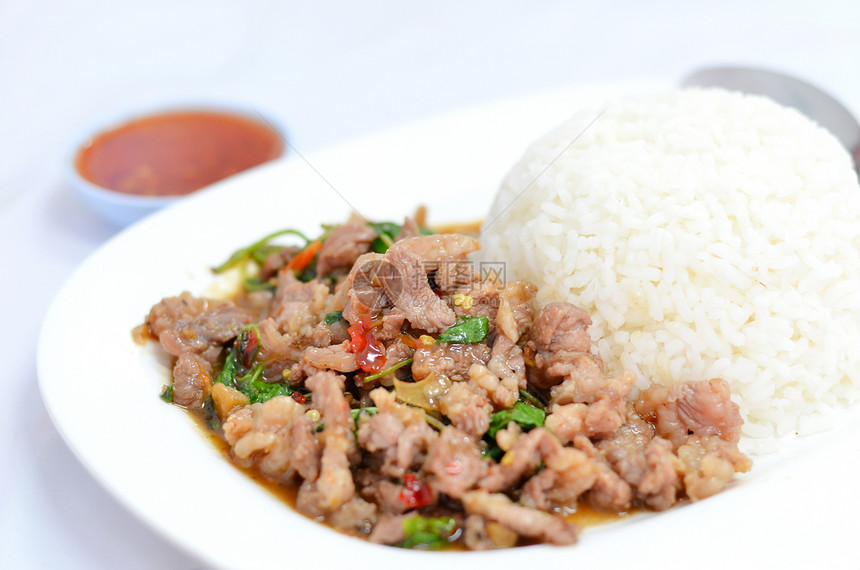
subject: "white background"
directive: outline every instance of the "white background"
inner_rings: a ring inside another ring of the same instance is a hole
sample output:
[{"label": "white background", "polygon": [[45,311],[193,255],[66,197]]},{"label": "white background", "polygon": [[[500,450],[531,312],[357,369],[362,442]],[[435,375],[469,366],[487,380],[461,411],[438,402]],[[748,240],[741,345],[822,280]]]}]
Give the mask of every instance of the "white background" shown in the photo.
[{"label": "white background", "polygon": [[860,107],[860,3],[850,0],[760,2],[729,0],[718,2],[556,1],[402,2],[249,2],[154,0],[143,3],[79,1],[66,3],[18,0],[0,0],[0,337],[4,364],[0,371],[0,566],[7,568],[198,568],[202,566],[126,513],[78,463],[51,424],[38,393],[35,365],[36,335],[50,300],[77,263],[118,230],[93,215],[72,193],[61,177],[66,151],[87,125],[120,111],[171,100],[231,100],[251,103],[274,114],[286,127],[291,144],[303,154],[380,129],[455,108],[556,87],[638,79],[675,81],[699,65],[733,63],[764,66],[793,73],[826,89],[856,112]]}]

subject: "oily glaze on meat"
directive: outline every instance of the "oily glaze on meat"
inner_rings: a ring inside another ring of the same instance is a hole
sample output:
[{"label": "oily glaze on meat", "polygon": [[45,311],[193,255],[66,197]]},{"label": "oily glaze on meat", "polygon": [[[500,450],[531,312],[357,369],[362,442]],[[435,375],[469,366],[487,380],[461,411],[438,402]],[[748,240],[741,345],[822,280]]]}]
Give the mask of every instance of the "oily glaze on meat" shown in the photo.
[{"label": "oily glaze on meat", "polygon": [[537,542],[565,545],[577,542],[579,530],[566,516],[584,505],[603,512],[624,513],[634,509],[665,510],[680,502],[701,500],[725,489],[736,473],[749,470],[751,463],[737,448],[742,420],[724,379],[707,379],[670,388],[656,384],[637,391],[632,373],[609,376],[592,352],[588,313],[563,301],[536,308],[534,286],[523,282],[483,281],[466,256],[480,247],[474,238],[455,234],[427,235],[412,218],[401,224],[370,224],[356,216],[303,246],[274,247],[258,260],[257,283],[231,301],[202,299],[185,292],[154,305],[143,326],[175,360],[172,382],[164,397],[202,416],[229,447],[230,459],[276,483],[297,488],[296,509],[341,531],[379,543],[414,548],[440,548],[456,543],[470,549],[500,548]]}]

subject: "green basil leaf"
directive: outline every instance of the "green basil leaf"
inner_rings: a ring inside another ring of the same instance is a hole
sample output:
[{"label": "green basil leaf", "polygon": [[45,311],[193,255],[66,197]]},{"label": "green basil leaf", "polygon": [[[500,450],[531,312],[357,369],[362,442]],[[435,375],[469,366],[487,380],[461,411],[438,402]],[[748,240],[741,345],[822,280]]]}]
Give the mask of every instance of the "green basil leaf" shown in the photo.
[{"label": "green basil leaf", "polygon": [[222,368],[215,380],[216,383],[221,383],[234,388],[236,387],[235,380],[238,373],[238,363],[236,347],[234,342],[234,345],[231,349],[226,358]]},{"label": "green basil leaf", "polygon": [[172,381],[169,385],[165,386],[160,396],[161,399],[168,403],[174,403],[174,385]]},{"label": "green basil leaf", "polygon": [[324,318],[325,324],[330,325],[341,320],[345,320],[343,318],[342,311],[335,311],[327,314]]},{"label": "green basil leaf", "polygon": [[377,234],[378,237],[371,243],[371,249],[377,253],[385,253],[400,233],[402,229],[400,225],[390,222],[368,222]]},{"label": "green basil leaf", "polygon": [[435,342],[464,343],[475,343],[484,341],[488,335],[489,327],[489,319],[485,316],[477,317],[465,317],[459,322],[441,333]]},{"label": "green basil leaf", "polygon": [[498,431],[505,428],[509,422],[513,421],[517,423],[526,431],[544,425],[546,413],[541,409],[519,401],[511,408],[494,413],[491,417],[488,433],[489,437],[494,437]]}]

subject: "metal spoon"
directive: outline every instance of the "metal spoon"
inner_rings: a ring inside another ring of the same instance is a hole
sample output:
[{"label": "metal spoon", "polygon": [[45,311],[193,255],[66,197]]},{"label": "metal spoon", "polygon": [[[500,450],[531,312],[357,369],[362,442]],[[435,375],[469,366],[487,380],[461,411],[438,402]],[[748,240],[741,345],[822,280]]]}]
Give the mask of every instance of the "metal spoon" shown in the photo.
[{"label": "metal spoon", "polygon": [[837,100],[822,90],[800,79],[779,73],[762,69],[735,67],[709,67],[694,72],[682,80],[682,87],[719,87],[753,94],[764,95],[783,105],[795,108],[817,123],[831,132],[846,148],[853,157],[856,171],[860,172],[860,125],[851,113]]}]

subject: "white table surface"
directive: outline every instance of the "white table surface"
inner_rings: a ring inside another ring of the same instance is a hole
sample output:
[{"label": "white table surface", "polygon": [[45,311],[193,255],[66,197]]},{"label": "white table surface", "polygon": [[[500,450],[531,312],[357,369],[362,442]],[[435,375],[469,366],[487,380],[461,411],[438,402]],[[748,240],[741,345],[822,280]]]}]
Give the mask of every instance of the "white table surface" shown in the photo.
[{"label": "white table surface", "polygon": [[63,181],[62,168],[67,148],[87,124],[126,109],[170,100],[227,99],[248,102],[275,113],[286,125],[291,143],[303,154],[380,129],[455,108],[555,87],[652,78],[676,79],[702,64],[732,63],[764,66],[794,73],[827,89],[856,112],[860,107],[860,3],[853,0],[754,2],[750,0],[647,2],[624,0],[605,2],[536,1],[422,2],[228,2],[221,0],[125,2],[1,0],[0,5],[0,299],[0,346],[4,347],[0,399],[0,568],[124,569],[129,568],[191,569],[203,566],[125,511],[77,461],[52,425],[38,392],[35,359],[38,330],[52,297],[79,262],[118,231],[92,214]]}]

